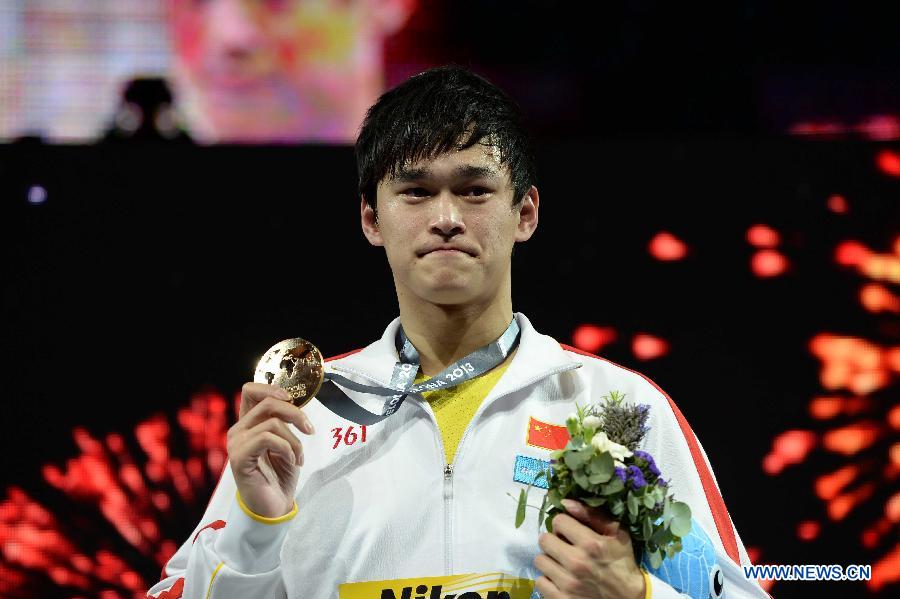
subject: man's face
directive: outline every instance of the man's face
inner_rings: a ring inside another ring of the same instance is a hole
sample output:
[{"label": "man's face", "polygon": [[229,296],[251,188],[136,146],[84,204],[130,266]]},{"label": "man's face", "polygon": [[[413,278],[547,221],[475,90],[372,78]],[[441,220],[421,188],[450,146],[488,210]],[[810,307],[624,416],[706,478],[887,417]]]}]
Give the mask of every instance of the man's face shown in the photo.
[{"label": "man's face", "polygon": [[508,168],[500,162],[493,147],[477,144],[465,150],[449,152],[435,158],[406,165],[395,177],[382,179],[377,190],[378,223],[364,199],[361,206],[364,233],[373,245],[384,246],[399,295],[410,294],[433,304],[464,304],[474,302],[490,302],[509,279],[510,260],[513,243],[528,240],[537,225],[538,196],[535,187],[531,188],[523,203],[513,207],[513,191]]},{"label": "man's face", "polygon": [[346,116],[359,91],[354,77],[368,47],[362,42],[371,39],[369,3],[362,1],[314,0],[170,0],[173,38],[178,71],[187,95],[215,139],[223,141],[294,141],[305,138],[342,139],[354,135],[360,115]]}]

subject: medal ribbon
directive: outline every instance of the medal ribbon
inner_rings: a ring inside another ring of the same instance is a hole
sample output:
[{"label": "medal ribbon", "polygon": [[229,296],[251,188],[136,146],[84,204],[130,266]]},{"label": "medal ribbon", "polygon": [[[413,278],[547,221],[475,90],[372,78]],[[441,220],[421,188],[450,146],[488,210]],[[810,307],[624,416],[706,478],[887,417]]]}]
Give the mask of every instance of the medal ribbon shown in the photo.
[{"label": "medal ribbon", "polygon": [[[324,406],[337,415],[360,425],[371,425],[379,422],[395,413],[408,396],[430,390],[451,388],[481,375],[502,363],[519,342],[520,329],[514,316],[506,331],[497,339],[455,362],[430,379],[418,384],[414,384],[420,365],[419,353],[405,334],[401,324],[396,339],[396,344],[399,360],[394,367],[389,387],[363,385],[338,374],[330,372],[324,373],[324,381],[316,397]],[[364,393],[387,397],[381,414],[375,414],[363,408],[348,397],[341,387]]]}]

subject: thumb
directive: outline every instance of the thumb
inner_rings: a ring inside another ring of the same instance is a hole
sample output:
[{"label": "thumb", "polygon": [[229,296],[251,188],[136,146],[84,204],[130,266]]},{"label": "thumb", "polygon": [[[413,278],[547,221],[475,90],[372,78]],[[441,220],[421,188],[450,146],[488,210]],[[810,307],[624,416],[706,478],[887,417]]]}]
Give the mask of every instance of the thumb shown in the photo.
[{"label": "thumb", "polygon": [[599,509],[589,507],[580,502],[570,499],[563,499],[562,502],[565,507],[568,514],[588,526],[597,533],[610,536],[617,536],[619,529],[619,522],[611,518],[603,511]]}]

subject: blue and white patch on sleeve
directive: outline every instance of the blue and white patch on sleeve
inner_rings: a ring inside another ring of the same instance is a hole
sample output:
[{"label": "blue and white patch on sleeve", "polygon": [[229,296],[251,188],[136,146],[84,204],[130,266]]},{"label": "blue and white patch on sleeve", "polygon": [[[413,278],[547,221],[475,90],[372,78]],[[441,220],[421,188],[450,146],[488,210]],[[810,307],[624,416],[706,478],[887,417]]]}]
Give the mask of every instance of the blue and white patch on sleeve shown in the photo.
[{"label": "blue and white patch on sleeve", "polygon": [[549,461],[527,456],[517,455],[516,457],[514,471],[514,481],[526,484],[532,484],[537,487],[547,489],[549,485],[546,476],[541,478],[535,482],[534,478],[540,472],[550,468],[550,463]]}]

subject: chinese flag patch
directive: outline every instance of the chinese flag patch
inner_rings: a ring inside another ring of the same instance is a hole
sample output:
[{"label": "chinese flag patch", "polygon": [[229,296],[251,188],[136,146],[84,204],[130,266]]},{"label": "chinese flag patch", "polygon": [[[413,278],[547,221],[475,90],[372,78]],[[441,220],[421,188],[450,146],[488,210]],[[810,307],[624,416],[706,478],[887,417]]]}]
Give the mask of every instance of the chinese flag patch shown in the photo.
[{"label": "chinese flag patch", "polygon": [[570,438],[567,427],[545,423],[530,416],[528,431],[526,441],[527,445],[549,450],[560,450],[564,448]]}]

